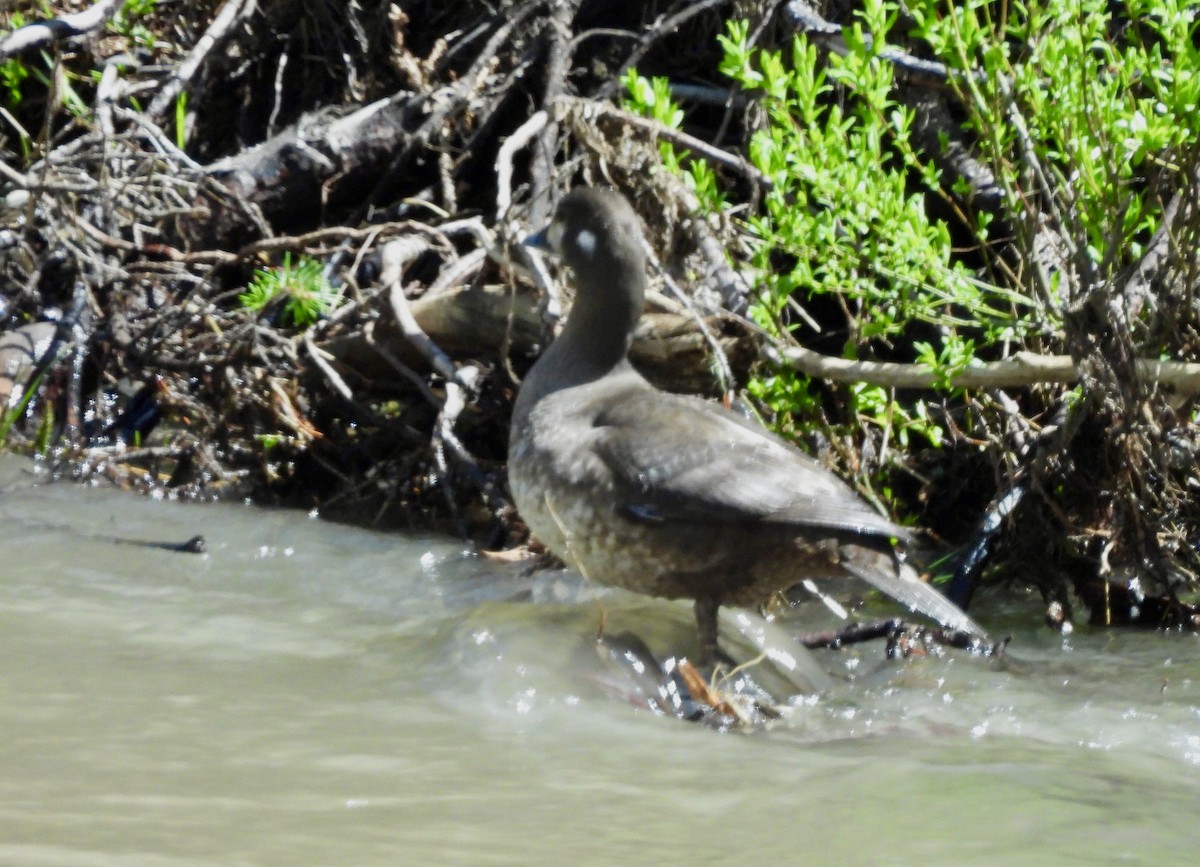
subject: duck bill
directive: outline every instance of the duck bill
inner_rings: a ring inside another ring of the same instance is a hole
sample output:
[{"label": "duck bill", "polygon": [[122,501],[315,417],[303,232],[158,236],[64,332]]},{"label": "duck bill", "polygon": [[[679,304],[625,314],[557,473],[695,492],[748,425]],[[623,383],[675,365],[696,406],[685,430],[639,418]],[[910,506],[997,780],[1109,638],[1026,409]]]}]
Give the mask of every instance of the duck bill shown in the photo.
[{"label": "duck bill", "polygon": [[553,251],[548,236],[548,229],[542,229],[542,230],[527,236],[520,243],[526,247],[547,252]]}]

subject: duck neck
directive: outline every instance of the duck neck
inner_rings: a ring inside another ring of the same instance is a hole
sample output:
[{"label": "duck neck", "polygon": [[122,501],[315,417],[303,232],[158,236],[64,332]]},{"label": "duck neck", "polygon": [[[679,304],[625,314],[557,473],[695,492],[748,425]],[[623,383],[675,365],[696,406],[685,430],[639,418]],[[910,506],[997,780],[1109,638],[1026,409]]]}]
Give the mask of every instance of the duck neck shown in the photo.
[{"label": "duck neck", "polygon": [[578,291],[566,325],[552,347],[556,355],[560,353],[579,374],[603,375],[625,361],[635,329],[644,307],[645,275],[643,256],[634,256],[624,259],[615,257],[609,262],[582,273],[576,271],[575,280]]}]

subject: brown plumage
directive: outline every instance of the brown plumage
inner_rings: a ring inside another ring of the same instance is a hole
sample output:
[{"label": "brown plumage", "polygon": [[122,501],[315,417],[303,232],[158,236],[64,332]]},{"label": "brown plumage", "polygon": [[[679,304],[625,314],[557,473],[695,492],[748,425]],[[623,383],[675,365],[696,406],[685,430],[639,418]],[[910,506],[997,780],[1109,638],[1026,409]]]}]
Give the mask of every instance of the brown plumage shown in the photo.
[{"label": "brown plumage", "polygon": [[582,187],[564,197],[547,229],[528,242],[559,254],[572,271],[578,292],[564,330],[528,373],[515,403],[509,451],[509,480],[518,509],[533,533],[558,555],[596,581],[655,596],[694,599],[703,655],[717,650],[717,609],[720,604],[752,605],[807,578],[860,577],[901,602],[949,626],[984,634],[966,615],[897,560],[892,543],[906,532],[872,510],[853,490],[806,455],[773,434],[708,401],[658,391],[630,366],[626,355],[644,302],[646,267],[640,224],[630,205],[615,192]]}]

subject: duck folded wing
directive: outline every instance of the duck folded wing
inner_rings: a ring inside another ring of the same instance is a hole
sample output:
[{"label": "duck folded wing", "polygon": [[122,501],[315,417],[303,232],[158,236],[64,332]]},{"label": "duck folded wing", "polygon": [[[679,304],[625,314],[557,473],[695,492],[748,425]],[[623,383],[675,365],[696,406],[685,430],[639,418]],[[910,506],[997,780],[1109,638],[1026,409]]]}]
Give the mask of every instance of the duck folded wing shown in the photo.
[{"label": "duck folded wing", "polygon": [[811,458],[756,425],[703,400],[652,392],[630,393],[627,400],[612,401],[595,416],[594,449],[611,474],[616,492],[627,514],[648,521],[733,522],[760,522],[856,533],[874,537],[904,537],[906,532],[875,512],[846,485]]},{"label": "duck folded wing", "polygon": [[[624,399],[610,401],[594,418],[594,451],[608,469],[620,508],[627,516],[647,522],[754,523],[795,526],[800,533],[821,530],[839,535],[840,566],[910,608],[947,626],[984,637],[987,633],[955,604],[925,582],[886,545],[886,538],[906,538],[908,533],[871,509],[852,489],[811,458],[751,422],[697,398],[632,391]],[[680,443],[679,431],[688,431],[685,444]]]}]

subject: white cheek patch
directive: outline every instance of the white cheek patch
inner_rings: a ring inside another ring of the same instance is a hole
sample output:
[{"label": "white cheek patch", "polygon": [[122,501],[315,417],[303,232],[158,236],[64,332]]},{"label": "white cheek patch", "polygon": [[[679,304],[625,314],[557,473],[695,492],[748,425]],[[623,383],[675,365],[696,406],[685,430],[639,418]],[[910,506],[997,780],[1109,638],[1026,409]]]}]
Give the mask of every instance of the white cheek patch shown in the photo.
[{"label": "white cheek patch", "polygon": [[575,238],[576,245],[582,253],[590,257],[595,254],[597,245],[597,236],[593,231],[584,229],[578,232]]}]

